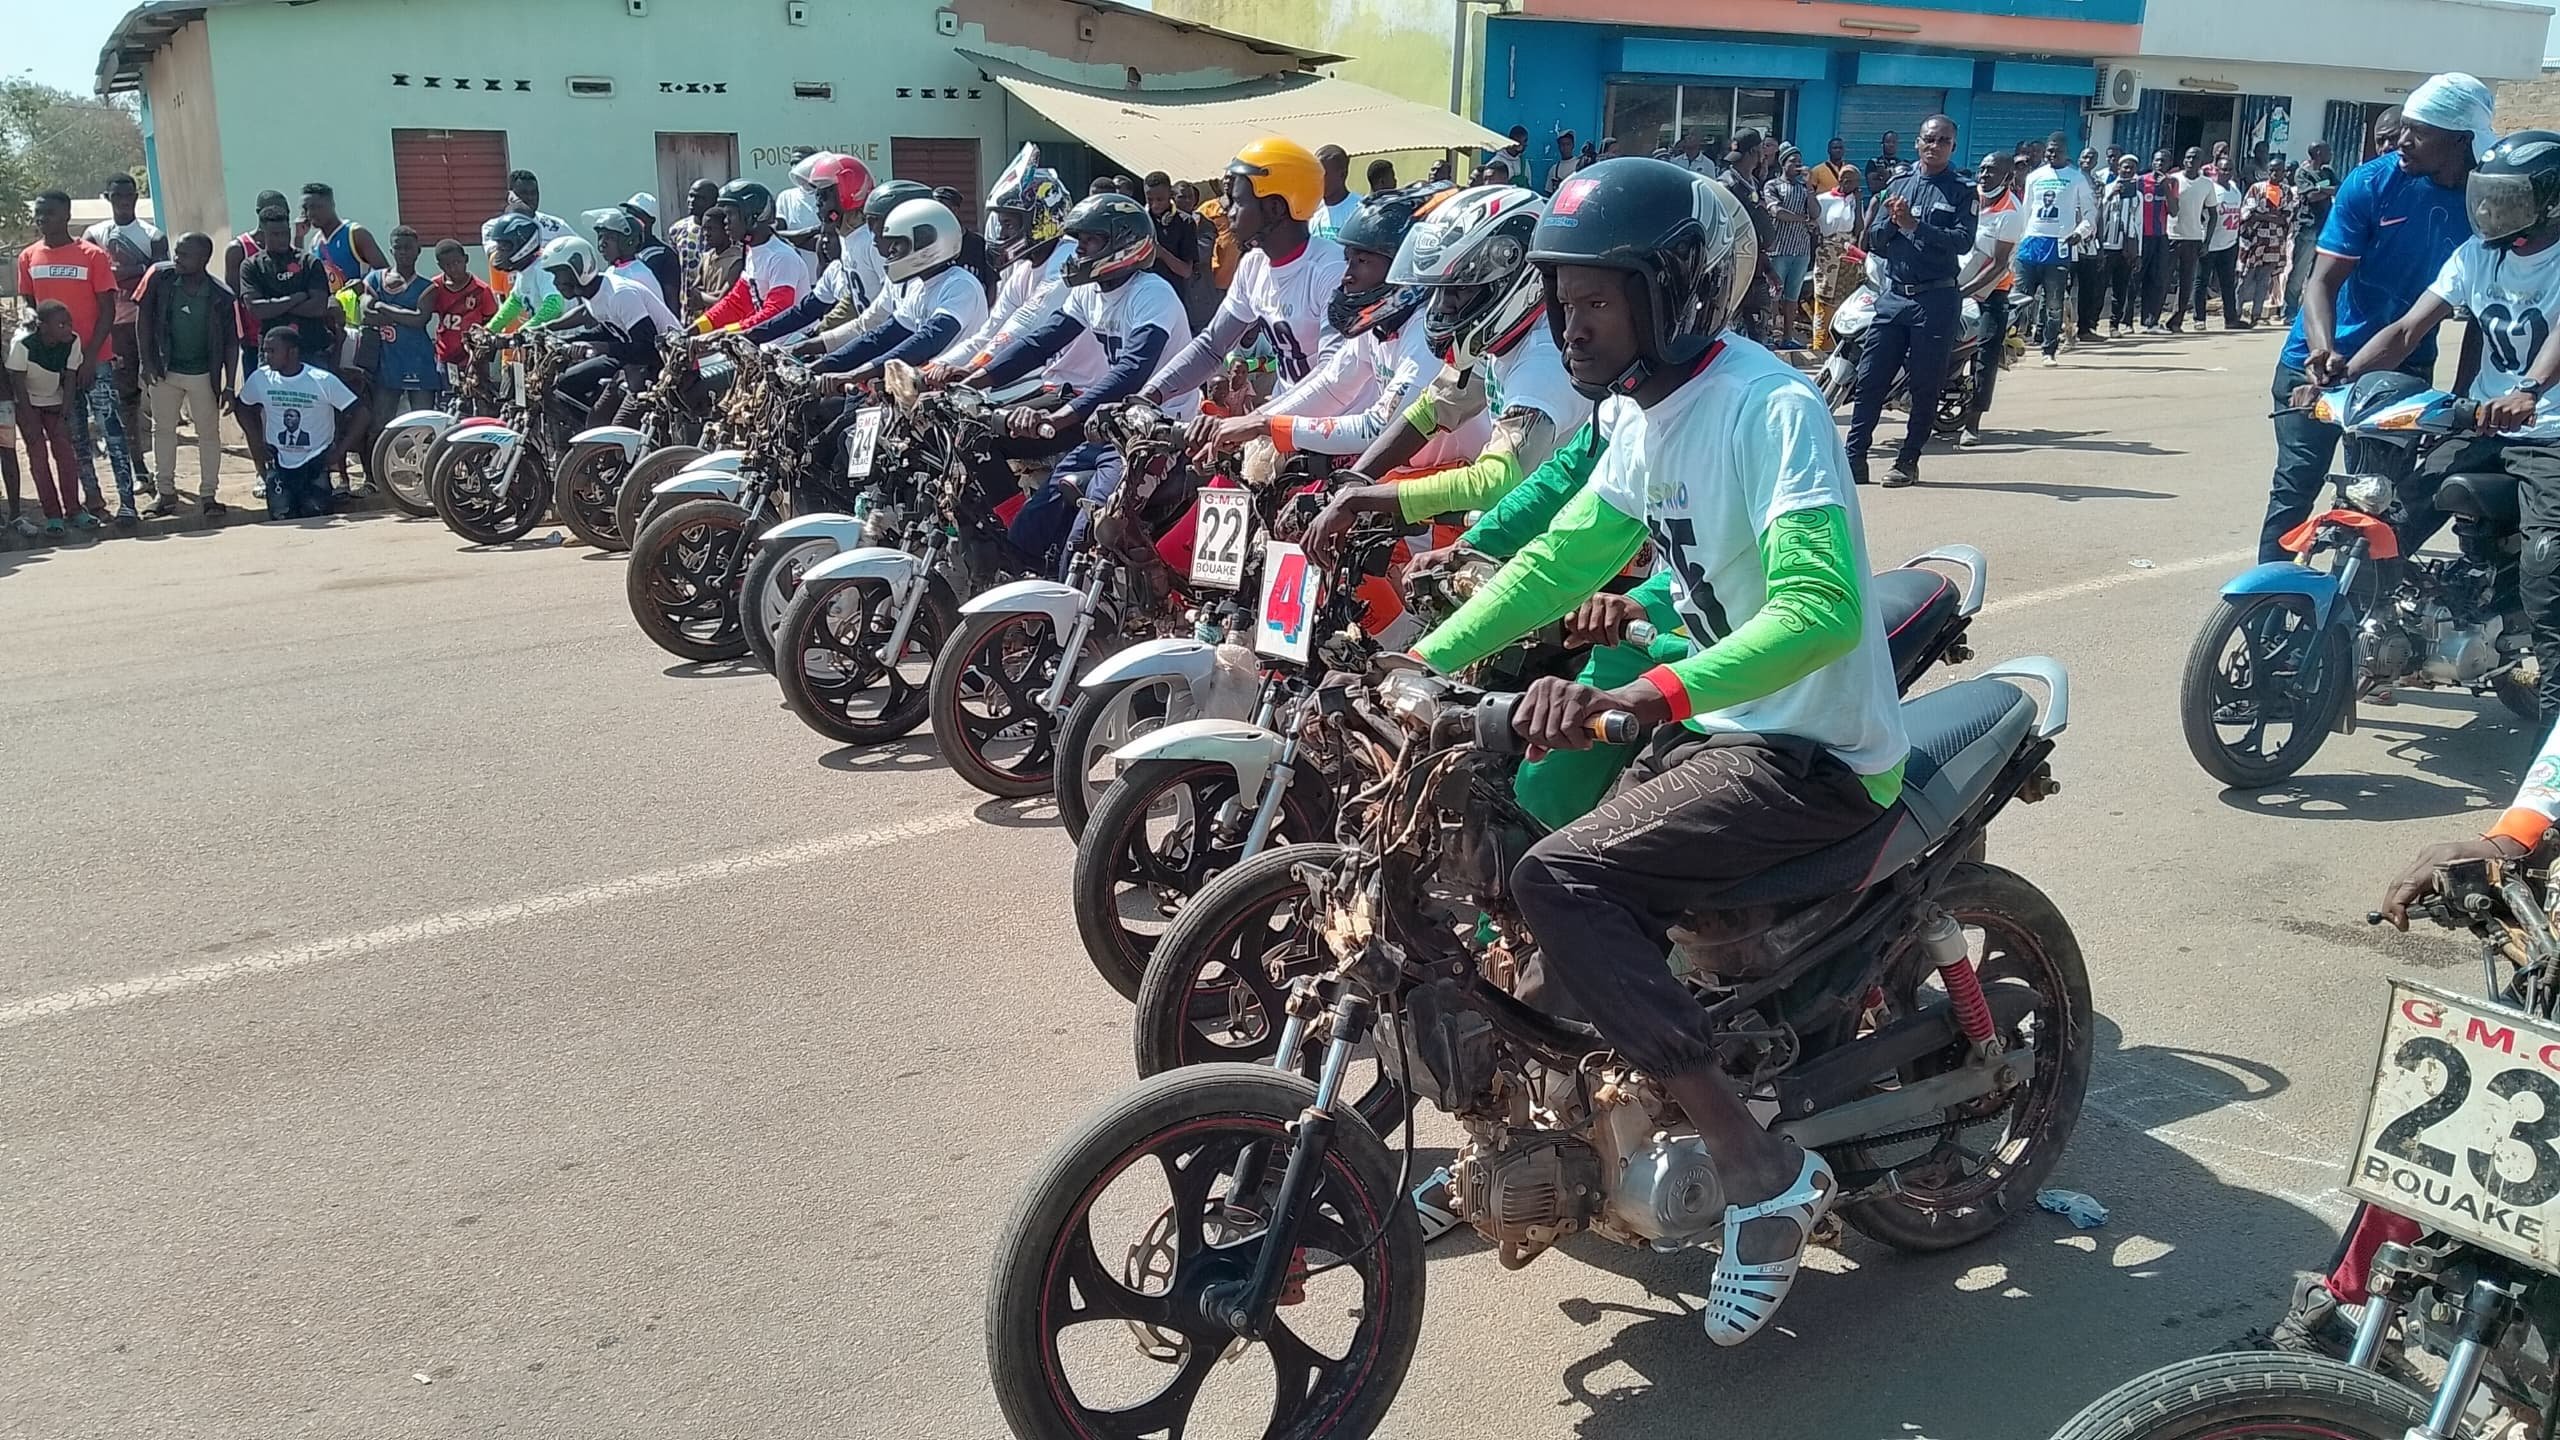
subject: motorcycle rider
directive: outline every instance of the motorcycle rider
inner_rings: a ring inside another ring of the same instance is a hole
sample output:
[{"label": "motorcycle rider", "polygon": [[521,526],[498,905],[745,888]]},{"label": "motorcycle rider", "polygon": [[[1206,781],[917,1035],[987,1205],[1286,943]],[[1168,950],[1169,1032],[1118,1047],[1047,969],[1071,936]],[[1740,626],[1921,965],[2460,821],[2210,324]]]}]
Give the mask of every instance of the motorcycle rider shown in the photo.
[{"label": "motorcycle rider", "polygon": [[[1481,187],[1460,193],[1417,224],[1399,254],[1390,280],[1427,289],[1426,342],[1449,362],[1431,385],[1361,457],[1350,478],[1308,529],[1302,542],[1312,557],[1328,564],[1343,531],[1360,514],[1383,514],[1412,525],[1444,513],[1480,509],[1498,500],[1554,454],[1558,442],[1592,416],[1593,402],[1573,383],[1552,336],[1546,284],[1527,258],[1529,239],[1550,204],[1532,192],[1512,187]],[[1427,444],[1481,412],[1495,415],[1491,436],[1472,463],[1391,483],[1370,479],[1412,464]],[[1735,241],[1756,269],[1757,248],[1746,219]]]},{"label": "motorcycle rider", "polygon": [[510,212],[491,219],[483,229],[491,269],[516,279],[486,327],[495,333],[510,333],[522,324],[541,325],[557,318],[567,306],[537,262],[547,241],[535,217]]},{"label": "motorcycle rider", "polygon": [[[1120,456],[1111,445],[1080,440],[1086,422],[1099,407],[1139,394],[1166,355],[1181,351],[1193,339],[1180,298],[1160,275],[1153,273],[1155,224],[1139,202],[1115,192],[1088,197],[1067,215],[1063,234],[1075,251],[1061,272],[1070,289],[1057,315],[1009,342],[967,377],[967,383],[992,388],[1010,384],[1042,366],[1088,332],[1097,340],[1110,367],[1097,381],[1052,412],[1017,409],[1007,416],[1006,430],[1016,441],[1046,440],[1065,452],[1042,487],[1015,515],[1008,530],[1016,546],[1037,557],[1074,538],[1083,520],[1078,497],[1106,498],[1119,479]],[[1189,419],[1199,405],[1196,387],[1184,387],[1159,406],[1172,420]]]},{"label": "motorcycle rider", "polygon": [[1738,251],[1732,207],[1712,181],[1650,157],[1597,162],[1564,186],[1528,246],[1546,287],[1549,323],[1577,390],[1600,403],[1591,479],[1544,532],[1412,653],[1436,672],[1455,672],[1582,605],[1650,542],[1678,576],[1677,605],[1699,650],[1612,690],[1543,677],[1519,700],[1513,725],[1532,748],[1582,749],[1601,714],[1624,710],[1665,728],[1636,763],[1642,782],[1532,847],[1515,870],[1512,891],[1553,975],[1626,1061],[1656,1079],[1697,1127],[1731,1198],[1704,1321],[1715,1344],[1737,1344],[1764,1328],[1793,1284],[1806,1241],[1838,1195],[1828,1164],[1763,1129],[1721,1078],[1705,1013],[1668,967],[1666,929],[1683,911],[1713,904],[1719,887],[1838,842],[1873,824],[1899,795],[1907,746],[1881,620],[1866,598],[1867,559],[1847,456],[1821,395],[1785,362],[1726,328]]},{"label": "motorcycle rider", "polygon": [[809,257],[775,233],[772,195],[762,183],[735,179],[722,187],[714,207],[727,212],[731,233],[741,237],[747,249],[742,272],[727,294],[712,304],[696,322],[696,331],[704,333],[746,329],[789,311],[811,287],[815,278]]},{"label": "motorcycle rider", "polygon": [[627,372],[646,378],[654,376],[661,362],[660,339],[678,332],[678,321],[648,273],[608,268],[596,247],[575,236],[554,240],[544,247],[539,265],[570,308],[544,329],[571,340],[588,339],[598,342],[603,353],[563,368],[553,384],[553,392],[568,417],[592,416],[599,395],[614,376]]},{"label": "motorcycle rider", "polygon": [[664,303],[674,303],[669,297],[679,295],[672,254],[659,247],[658,253],[666,257],[665,271],[654,270],[640,258],[647,232],[638,219],[620,206],[590,211],[583,216],[595,235],[594,249],[611,272],[651,287]]},{"label": "motorcycle rider", "polygon": [[[781,314],[748,329],[748,336],[762,345],[808,340],[860,320],[850,334],[876,327],[889,316],[889,283],[876,241],[889,213],[905,201],[927,198],[928,192],[918,184],[893,180],[872,186],[866,169],[857,177],[843,167],[859,167],[859,162],[839,155],[820,167],[820,178],[834,177],[836,185],[819,190],[824,218],[840,235],[837,258],[827,266],[810,293]],[[837,203],[854,188],[863,192],[860,201]],[[802,343],[802,350],[822,354],[823,347]]]},{"label": "motorcycle rider", "polygon": [[[2415,552],[2446,519],[2431,501],[2438,484],[2455,473],[2506,473],[2519,478],[2526,544],[2518,578],[2540,669],[2542,714],[2560,716],[2560,448],[2506,438],[2534,423],[2542,396],[2560,374],[2560,134],[2535,129],[2501,138],[2469,173],[2464,202],[2474,235],[2459,246],[2404,315],[2375,333],[2349,360],[2338,384],[2400,369],[2456,310],[2467,311],[2482,342],[2481,364],[2465,393],[2480,406],[2477,433],[2433,449],[2400,491],[2406,517],[2399,528],[2402,551]],[[2319,389],[2307,382],[2293,390],[2293,404],[2308,409]]]},{"label": "motorcycle rider", "polygon": [[[1027,144],[986,196],[984,227],[993,255],[1004,267],[987,321],[922,369],[918,379],[930,389],[946,385],[969,371],[982,369],[1000,348],[1052,318],[1064,304],[1069,287],[1062,272],[1075,247],[1062,237],[1072,199],[1057,172],[1037,166],[1037,146]],[[1099,378],[1106,368],[1098,345],[1087,334],[1048,361],[1043,374],[1052,384],[1084,386]]]},{"label": "motorcycle rider", "polygon": [[857,329],[858,321],[822,336],[819,343],[832,345],[828,353],[810,366],[814,372],[834,376],[827,387],[840,393],[867,379],[892,359],[921,365],[985,322],[986,296],[976,277],[959,264],[961,225],[950,209],[935,199],[915,199],[896,206],[883,224],[880,245],[890,289],[883,297],[887,314],[868,329]]},{"label": "motorcycle rider", "polygon": [[1278,380],[1291,384],[1305,377],[1331,342],[1323,326],[1331,298],[1338,289],[1345,260],[1338,242],[1308,229],[1323,203],[1324,171],[1314,154],[1292,141],[1273,135],[1241,149],[1226,169],[1225,210],[1228,233],[1242,250],[1226,297],[1203,331],[1171,355],[1140,393],[1140,398],[1159,407],[1197,391],[1251,331],[1266,336],[1274,352]]}]

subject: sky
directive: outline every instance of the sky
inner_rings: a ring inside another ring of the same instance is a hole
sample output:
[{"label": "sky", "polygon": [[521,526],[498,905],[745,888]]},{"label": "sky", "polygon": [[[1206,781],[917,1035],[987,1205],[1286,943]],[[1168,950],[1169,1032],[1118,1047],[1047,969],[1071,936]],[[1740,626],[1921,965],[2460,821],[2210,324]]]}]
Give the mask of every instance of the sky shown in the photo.
[{"label": "sky", "polygon": [[[0,60],[0,73],[31,73],[36,80],[85,96],[94,83],[97,54],[114,22],[133,7],[133,0],[49,0],[47,25],[12,27],[7,60]],[[2546,55],[2560,56],[2560,17],[2555,17],[2554,34],[2545,49]],[[2525,0],[2549,9],[2560,0]]]}]

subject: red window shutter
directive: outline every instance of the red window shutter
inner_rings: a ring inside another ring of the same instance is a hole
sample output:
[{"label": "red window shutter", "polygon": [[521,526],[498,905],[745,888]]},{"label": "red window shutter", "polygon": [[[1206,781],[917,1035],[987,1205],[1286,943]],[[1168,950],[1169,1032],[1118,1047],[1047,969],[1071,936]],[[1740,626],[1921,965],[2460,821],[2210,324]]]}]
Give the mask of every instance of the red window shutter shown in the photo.
[{"label": "red window shutter", "polygon": [[446,237],[476,246],[482,224],[504,208],[509,167],[507,136],[505,131],[394,129],[393,152],[399,222],[416,230],[428,251]]}]

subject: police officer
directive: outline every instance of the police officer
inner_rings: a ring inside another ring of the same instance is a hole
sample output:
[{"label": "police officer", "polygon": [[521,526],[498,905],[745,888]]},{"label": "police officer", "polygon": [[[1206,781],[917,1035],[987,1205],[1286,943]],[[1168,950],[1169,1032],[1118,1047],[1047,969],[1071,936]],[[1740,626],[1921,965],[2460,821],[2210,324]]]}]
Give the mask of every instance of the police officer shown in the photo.
[{"label": "police officer", "polygon": [[1961,315],[1960,271],[1976,240],[1977,220],[1973,191],[1950,164],[1957,136],[1954,122],[1943,114],[1930,117],[1919,132],[1917,164],[1885,187],[1871,211],[1864,242],[1869,253],[1884,258],[1888,278],[1861,353],[1853,419],[1846,441],[1851,468],[1858,484],[1869,480],[1868,455],[1875,428],[1898,373],[1906,373],[1911,417],[1900,451],[1884,482],[1892,487],[1917,483],[1920,453],[1931,431]]}]

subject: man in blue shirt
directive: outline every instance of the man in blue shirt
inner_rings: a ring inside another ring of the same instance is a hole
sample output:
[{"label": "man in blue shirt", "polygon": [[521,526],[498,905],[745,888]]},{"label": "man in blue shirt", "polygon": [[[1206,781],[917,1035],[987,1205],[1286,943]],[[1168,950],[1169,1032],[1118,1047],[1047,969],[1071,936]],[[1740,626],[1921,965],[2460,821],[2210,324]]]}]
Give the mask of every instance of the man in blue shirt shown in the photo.
[{"label": "man in blue shirt", "polygon": [[[2470,233],[2463,188],[2476,159],[2492,141],[2490,92],[2476,79],[2459,74],[2434,77],[2418,88],[2404,108],[2399,148],[2356,167],[2341,184],[2319,238],[2317,259],[2272,383],[2277,461],[2259,547],[2260,562],[2285,560],[2282,537],[2308,517],[2334,456],[2342,431],[2291,408],[2292,392],[2306,382],[2325,387],[2343,382],[2350,358],[2374,335],[2406,314]],[[2432,332],[2412,350],[2399,368],[2421,377],[2432,376],[2437,352]]]},{"label": "man in blue shirt", "polygon": [[1860,352],[1853,418],[1845,444],[1856,483],[1869,483],[1868,455],[1875,429],[1897,374],[1907,372],[1910,413],[1908,431],[1884,484],[1897,487],[1917,483],[1920,454],[1931,431],[1962,313],[1958,274],[1974,245],[1978,226],[1973,190],[1950,166],[1957,134],[1953,120],[1943,115],[1932,115],[1919,132],[1917,165],[1885,187],[1871,212],[1864,243],[1869,253],[1883,258],[1889,276]]}]

